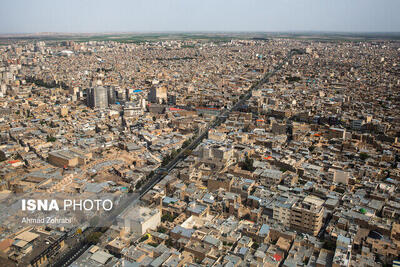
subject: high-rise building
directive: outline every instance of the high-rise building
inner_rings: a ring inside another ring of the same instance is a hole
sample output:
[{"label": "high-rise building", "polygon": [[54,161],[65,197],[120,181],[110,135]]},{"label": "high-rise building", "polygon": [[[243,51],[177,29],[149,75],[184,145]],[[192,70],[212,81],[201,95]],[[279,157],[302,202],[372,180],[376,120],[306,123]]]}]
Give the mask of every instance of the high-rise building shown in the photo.
[{"label": "high-rise building", "polygon": [[108,89],[102,86],[97,86],[93,88],[89,88],[87,94],[87,105],[92,108],[100,108],[100,109],[109,107],[108,106]]},{"label": "high-rise building", "polygon": [[323,202],[322,200],[315,197],[308,196],[302,201],[300,201],[294,204],[291,209],[290,224],[290,228],[298,230],[302,232],[309,233],[315,236],[317,235],[322,227],[323,223],[324,207],[322,206]]},{"label": "high-rise building", "polygon": [[168,99],[167,94],[167,88],[163,86],[159,86],[161,87],[152,87],[148,95],[148,101],[152,103],[155,103],[162,104],[166,103]]},{"label": "high-rise building", "polygon": [[117,90],[116,92],[115,87],[111,86],[106,88],[107,90],[108,100],[108,104],[110,104],[111,105],[116,103],[117,101]]}]

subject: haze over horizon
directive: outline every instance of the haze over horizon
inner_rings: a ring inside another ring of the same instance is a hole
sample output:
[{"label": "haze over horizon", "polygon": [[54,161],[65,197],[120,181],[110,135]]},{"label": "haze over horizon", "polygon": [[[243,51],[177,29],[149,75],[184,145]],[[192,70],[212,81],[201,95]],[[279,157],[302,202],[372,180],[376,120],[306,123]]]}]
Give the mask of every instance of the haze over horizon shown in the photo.
[{"label": "haze over horizon", "polygon": [[305,0],[301,1],[287,0],[272,1],[266,0],[205,0],[199,1],[185,0],[117,0],[112,2],[105,0],[78,0],[60,1],[40,0],[36,1],[24,0],[15,1],[4,0],[0,13],[0,34],[50,32],[67,33],[126,32],[267,32],[400,32],[400,17],[397,13],[400,8],[400,0],[385,0],[381,1],[371,0]]}]

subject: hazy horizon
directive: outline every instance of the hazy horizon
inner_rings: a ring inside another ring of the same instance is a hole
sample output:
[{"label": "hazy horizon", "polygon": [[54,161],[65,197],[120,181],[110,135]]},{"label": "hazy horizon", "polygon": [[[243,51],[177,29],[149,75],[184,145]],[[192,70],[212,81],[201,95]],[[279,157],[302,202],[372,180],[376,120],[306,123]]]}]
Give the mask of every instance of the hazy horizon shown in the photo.
[{"label": "hazy horizon", "polygon": [[400,17],[397,13],[400,8],[400,0],[385,0],[381,1],[371,0],[304,0],[300,1],[290,0],[269,1],[265,0],[204,0],[200,1],[188,0],[117,0],[112,2],[105,0],[77,0],[61,1],[39,0],[35,1],[27,0],[20,0],[16,1],[4,0],[0,13],[0,34],[64,33],[160,33],[203,32],[222,33],[227,32],[278,33],[394,33],[400,32]]},{"label": "hazy horizon", "polygon": [[70,35],[94,35],[98,34],[111,35],[118,35],[131,34],[135,35],[152,34],[215,34],[268,34],[274,35],[287,34],[340,34],[346,35],[357,34],[363,35],[374,34],[392,34],[399,35],[400,31],[345,31],[300,31],[252,31],[251,30],[245,31],[237,31],[233,30],[225,31],[214,31],[210,30],[200,31],[202,30],[194,31],[181,31],[168,30],[164,31],[103,31],[81,32],[54,31],[34,32],[18,32],[0,33],[0,35],[35,35],[56,34],[63,35],[61,34]]}]

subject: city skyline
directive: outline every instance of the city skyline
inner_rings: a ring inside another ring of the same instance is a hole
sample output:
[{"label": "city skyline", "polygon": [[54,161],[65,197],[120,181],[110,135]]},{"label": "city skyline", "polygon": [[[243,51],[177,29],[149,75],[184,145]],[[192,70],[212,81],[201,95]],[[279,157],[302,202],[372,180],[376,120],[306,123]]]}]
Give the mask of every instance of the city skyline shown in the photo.
[{"label": "city skyline", "polygon": [[29,1],[4,1],[2,11],[0,11],[1,19],[0,34],[51,32],[76,33],[119,32],[400,32],[400,19],[395,12],[400,9],[400,2],[391,0],[381,1],[363,0],[345,1],[322,1],[312,0],[295,2],[286,0],[277,2],[256,0],[248,1],[212,1],[208,0],[200,2],[174,0],[162,1],[158,0],[146,1],[134,1],[118,0],[111,5],[105,0],[96,1],[96,5],[91,1]]}]

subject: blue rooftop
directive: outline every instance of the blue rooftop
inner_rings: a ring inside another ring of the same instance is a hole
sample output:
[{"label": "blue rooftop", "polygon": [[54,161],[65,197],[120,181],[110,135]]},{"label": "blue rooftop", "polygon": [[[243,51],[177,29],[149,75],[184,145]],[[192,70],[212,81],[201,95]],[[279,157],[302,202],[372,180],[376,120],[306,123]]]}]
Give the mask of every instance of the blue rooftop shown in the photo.
[{"label": "blue rooftop", "polygon": [[163,203],[165,204],[169,204],[174,203],[178,201],[178,199],[174,198],[173,198],[166,196],[165,198],[164,196]]},{"label": "blue rooftop", "polygon": [[267,236],[269,234],[270,230],[270,226],[265,224],[264,223],[260,229],[259,234],[261,236]]}]

